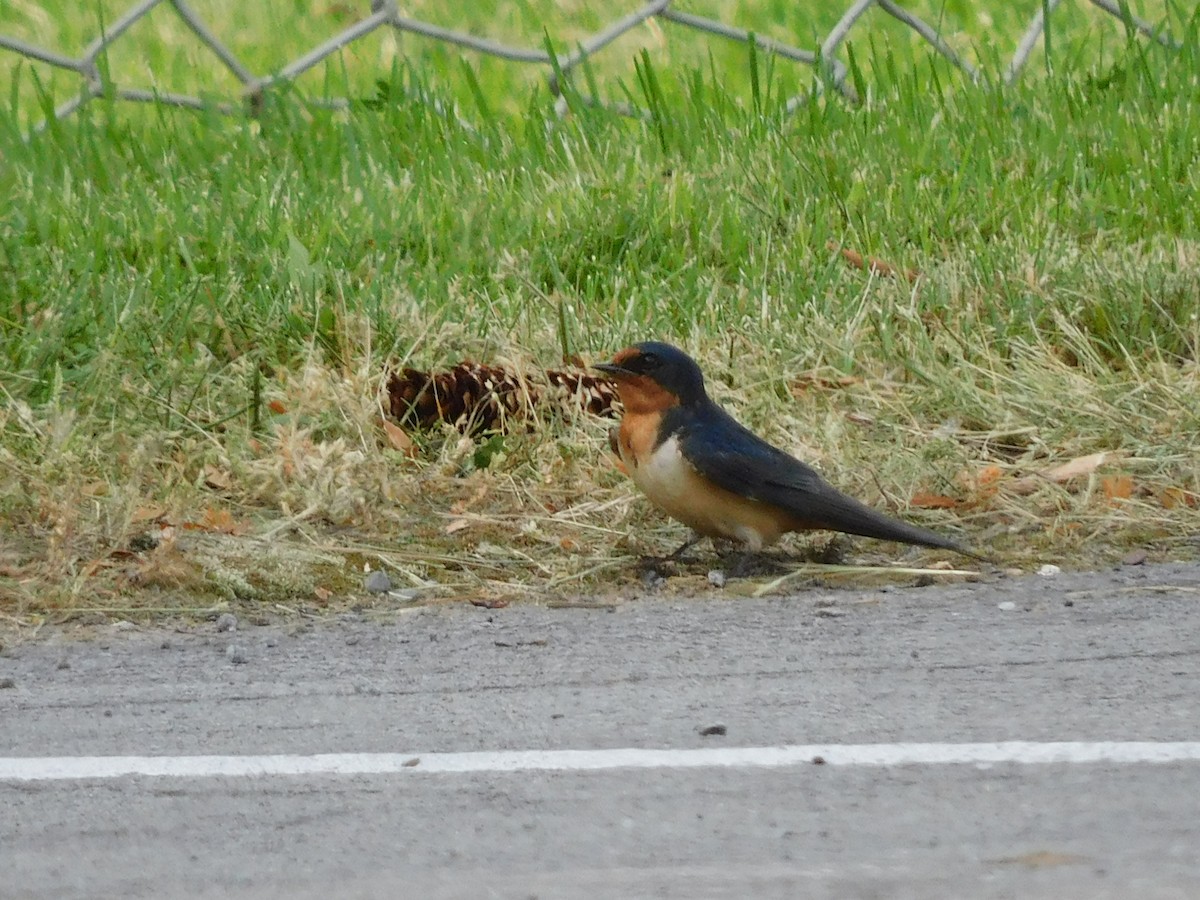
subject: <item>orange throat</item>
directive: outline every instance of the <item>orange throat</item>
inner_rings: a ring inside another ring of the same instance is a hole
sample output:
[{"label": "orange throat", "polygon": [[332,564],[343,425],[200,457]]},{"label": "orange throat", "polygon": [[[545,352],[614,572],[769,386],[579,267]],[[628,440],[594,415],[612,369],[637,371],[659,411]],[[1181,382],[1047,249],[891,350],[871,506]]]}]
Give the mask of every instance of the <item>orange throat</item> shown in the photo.
[{"label": "orange throat", "polygon": [[680,403],[678,397],[647,376],[643,375],[623,376],[616,381],[618,394],[627,414],[642,415],[664,412]]}]

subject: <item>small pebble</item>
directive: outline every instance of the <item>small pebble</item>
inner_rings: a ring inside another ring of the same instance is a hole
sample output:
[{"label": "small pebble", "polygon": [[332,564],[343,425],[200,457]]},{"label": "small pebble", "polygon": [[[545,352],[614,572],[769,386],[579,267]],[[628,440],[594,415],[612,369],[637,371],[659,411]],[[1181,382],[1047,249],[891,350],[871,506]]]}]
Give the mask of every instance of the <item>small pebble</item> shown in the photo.
[{"label": "small pebble", "polygon": [[1122,564],[1126,566],[1136,566],[1144,564],[1147,560],[1149,555],[1147,551],[1143,549],[1139,549],[1130,552],[1123,556],[1121,560]]},{"label": "small pebble", "polygon": [[64,657],[57,662],[56,667],[59,670],[67,670],[71,668],[71,664],[69,660]]},{"label": "small pebble", "polygon": [[233,632],[237,630],[238,624],[236,616],[231,613],[226,612],[221,614],[216,620],[215,627],[217,632]]},{"label": "small pebble", "polygon": [[652,569],[648,569],[641,574],[641,582],[646,589],[652,591],[658,590],[666,584],[666,579],[656,570]]},{"label": "small pebble", "polygon": [[1038,570],[1037,575],[1044,577],[1052,577],[1061,573],[1061,569],[1059,566],[1052,564],[1043,564]]},{"label": "small pebble", "polygon": [[244,649],[237,645],[231,644],[226,648],[226,656],[230,663],[237,665],[246,664],[249,660]]},{"label": "small pebble", "polygon": [[0,678],[0,689],[12,689],[16,687],[16,682],[14,678],[10,677]]},{"label": "small pebble", "polygon": [[391,582],[387,573],[381,570],[373,570],[366,576],[364,584],[366,591],[374,593],[385,593],[391,590]]},{"label": "small pebble", "polygon": [[727,733],[727,726],[720,724],[715,724],[698,729],[701,736],[725,736]]},{"label": "small pebble", "polygon": [[1015,602],[1009,601],[1005,601],[997,604],[997,609],[1004,611],[1010,611],[1015,610],[1016,606]]},{"label": "small pebble", "polygon": [[111,625],[112,630],[120,632],[126,632],[136,630],[137,627],[135,623],[125,620],[119,620]]},{"label": "small pebble", "polygon": [[846,615],[846,611],[833,607],[820,607],[815,610],[815,616],[823,618],[838,618]]},{"label": "small pebble", "polygon": [[346,646],[353,646],[358,644],[360,640],[360,636],[356,635],[351,635],[346,637],[345,642]]},{"label": "small pebble", "polygon": [[719,588],[723,588],[726,584],[727,579],[724,571],[717,569],[709,571],[707,575],[708,582],[714,587]]}]

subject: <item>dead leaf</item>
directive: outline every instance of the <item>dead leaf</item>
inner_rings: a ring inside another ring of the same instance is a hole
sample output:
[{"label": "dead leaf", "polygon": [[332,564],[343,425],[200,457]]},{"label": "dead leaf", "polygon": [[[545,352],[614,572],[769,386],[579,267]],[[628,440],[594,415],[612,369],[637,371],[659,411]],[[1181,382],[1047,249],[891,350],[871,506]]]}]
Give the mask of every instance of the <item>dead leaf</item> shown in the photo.
[{"label": "dead leaf", "polygon": [[210,531],[228,534],[243,534],[249,529],[245,523],[238,522],[229,510],[222,508],[218,509],[210,507],[203,513],[202,522]]},{"label": "dead leaf", "polygon": [[489,609],[498,609],[507,607],[510,601],[502,598],[478,598],[468,601],[474,606]]},{"label": "dead leaf", "polygon": [[1200,504],[1200,495],[1177,487],[1168,487],[1161,492],[1159,499],[1162,506],[1167,509],[1172,509],[1183,506],[1190,507],[1195,507]]},{"label": "dead leaf", "polygon": [[184,522],[183,527],[187,530],[237,535],[246,533],[250,528],[246,523],[237,521],[228,509],[208,507],[204,511],[199,522]]},{"label": "dead leaf", "polygon": [[1102,452],[1081,456],[1039,474],[1026,476],[1016,480],[1009,486],[1012,492],[1018,494],[1030,494],[1046,482],[1062,483],[1091,474],[1111,456],[1106,450]]},{"label": "dead leaf", "polygon": [[323,603],[327,603],[333,595],[333,592],[320,586],[314,586],[314,594],[319,601]]},{"label": "dead leaf", "polygon": [[915,508],[927,509],[940,508],[950,509],[958,506],[960,501],[948,496],[923,491],[915,493],[910,499],[909,505]]},{"label": "dead leaf", "polygon": [[134,511],[131,517],[131,524],[140,524],[157,521],[164,517],[166,512],[165,507],[157,505],[138,506]]},{"label": "dead leaf", "polygon": [[86,484],[82,487],[82,493],[86,496],[93,497],[104,496],[108,494],[109,490],[109,486],[107,482],[101,481],[93,481]]},{"label": "dead leaf", "polygon": [[405,430],[399,426],[385,419],[381,419],[382,426],[392,447],[409,458],[415,458],[417,451],[416,446]]},{"label": "dead leaf", "polygon": [[465,518],[457,518],[446,526],[444,530],[445,534],[450,535],[467,528],[472,524],[471,521]]},{"label": "dead leaf", "polygon": [[1079,477],[1092,474],[1108,457],[1109,453],[1101,452],[1079,457],[1045,472],[1042,477],[1061,483]]},{"label": "dead leaf", "polygon": [[204,468],[204,484],[211,489],[219,491],[226,491],[230,489],[232,482],[230,474],[212,464],[206,464]]},{"label": "dead leaf", "polygon": [[1131,476],[1125,475],[1111,475],[1101,478],[1101,486],[1105,495],[1110,501],[1131,499],[1133,490],[1133,480]]},{"label": "dead leaf", "polygon": [[1002,478],[1004,471],[1000,466],[994,465],[989,465],[980,470],[976,475],[976,484],[980,486],[990,485],[998,481]]},{"label": "dead leaf", "polygon": [[859,253],[849,248],[841,247],[832,241],[826,243],[828,249],[838,251],[847,262],[853,267],[865,270],[869,269],[872,273],[884,277],[893,277],[900,276],[911,282],[915,282],[919,278],[919,273],[913,269],[901,270],[895,266],[873,257],[864,257]]},{"label": "dead leaf", "polygon": [[84,564],[81,568],[81,575],[86,578],[94,576],[99,570],[112,568],[120,566],[122,563],[118,560],[108,557],[100,557],[92,560]]},{"label": "dead leaf", "polygon": [[272,413],[279,414],[284,414],[287,412],[287,408],[280,400],[272,400],[267,404],[268,408]]},{"label": "dead leaf", "polygon": [[1006,471],[998,465],[989,465],[977,470],[965,469],[958,473],[955,479],[956,483],[961,486],[968,498],[960,505],[976,505],[984,503],[993,498],[999,488],[999,484]]},{"label": "dead leaf", "polygon": [[578,550],[580,545],[575,539],[568,537],[564,537],[559,542],[561,549],[562,549],[568,552],[574,552]]}]

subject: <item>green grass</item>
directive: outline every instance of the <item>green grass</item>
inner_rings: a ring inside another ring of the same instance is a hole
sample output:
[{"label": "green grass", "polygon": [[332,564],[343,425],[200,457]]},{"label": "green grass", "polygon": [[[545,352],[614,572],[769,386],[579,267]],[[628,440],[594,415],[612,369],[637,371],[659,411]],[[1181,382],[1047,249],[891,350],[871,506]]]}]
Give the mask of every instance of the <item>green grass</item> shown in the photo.
[{"label": "green grass", "polygon": [[[841,487],[934,527],[957,528],[1019,567],[1047,561],[1096,566],[1142,544],[1165,556],[1194,555],[1200,490],[1200,53],[1196,22],[1171,7],[1163,14],[1185,45],[1175,54],[1124,36],[1118,22],[1076,12],[1055,19],[1051,53],[1016,88],[971,87],[881,18],[852,47],[869,102],[809,101],[788,118],[782,107],[812,76],[757,53],[752,80],[746,48],[711,40],[690,55],[670,46],[610,49],[592,72],[601,93],[653,111],[648,121],[626,120],[571,97],[572,115],[557,119],[544,88],[513,67],[472,59],[474,84],[455,51],[430,45],[390,72],[363,47],[270,102],[257,120],[98,102],[26,142],[32,111],[63,85],[21,69],[0,125],[0,475],[0,612],[25,623],[76,609],[195,608],[200,601],[312,608],[357,586],[362,566],[384,564],[429,597],[608,590],[631,581],[634,554],[666,548],[683,532],[648,510],[604,460],[607,421],[551,416],[496,443],[483,470],[473,444],[450,430],[420,436],[416,462],[388,448],[377,424],[384,365],[398,360],[433,369],[463,358],[554,366],[569,352],[596,360],[639,338],[675,340],[702,358],[717,396],[772,440],[814,462]],[[1069,484],[989,492],[977,480],[995,467],[1014,479],[1099,450],[1113,454],[1102,468]],[[917,286],[850,268],[829,242],[921,272]],[[800,23],[791,4],[778,4],[774,36],[820,33],[839,7]],[[945,4],[947,31],[968,51],[975,4]],[[497,20],[514,35],[536,34],[537,7],[512,3]],[[344,114],[313,109],[299,101],[327,90],[365,99]],[[906,508],[922,492],[961,500],[954,512]],[[83,44],[87,28],[64,20],[49,46]],[[165,522],[173,529],[155,551],[136,551],[140,534]],[[997,15],[996,32],[1016,36],[1028,10]],[[153,53],[145,64],[153,73],[188,74]],[[236,31],[248,55],[263,19]]]},{"label": "green grass", "polygon": [[[438,93],[473,107],[476,97],[471,78],[482,84],[492,110],[523,113],[530,92],[539,86],[544,97],[546,66],[510,63],[406,32],[381,29],[345,47],[339,55],[300,76],[299,86],[307,95],[369,96],[395,60],[411,64]],[[623,100],[638,88],[633,62],[643,51],[668,82],[694,69],[710,72],[737,98],[748,98],[754,81],[745,46],[669,22],[656,20],[631,30],[594,56],[580,71],[579,85],[607,100]],[[335,2],[314,5],[289,0],[263,0],[245,5],[193,4],[197,14],[255,75],[271,75],[365,16],[369,6]],[[227,100],[238,97],[238,81],[198,40],[166,3],[133,25],[99,61],[110,85],[187,93]],[[413,0],[400,7],[406,17],[529,50],[552,48],[565,55],[633,6],[610,9],[596,4],[525,0],[449,6],[432,0]],[[1041,0],[983,3],[972,0],[909,0],[903,5],[936,28],[953,51],[995,78],[1003,70],[1021,33],[1041,6]],[[0,33],[72,57],[116,24],[133,0],[94,0],[82,5],[15,0],[0,0]],[[849,0],[823,0],[807,3],[694,0],[679,8],[806,50],[816,50],[849,5]],[[1033,72],[1097,70],[1107,77],[1109,65],[1122,58],[1127,38],[1120,23],[1087,2],[1065,3],[1051,17],[1051,55],[1036,51],[1028,66]],[[934,55],[926,43],[886,13],[875,8],[851,31],[849,53],[870,88],[873,65],[880,60],[892,76],[927,68]],[[0,84],[13,75],[24,123],[42,120],[42,102],[59,103],[78,95],[79,76],[0,51]],[[1188,27],[1189,6],[1176,0],[1130,0],[1129,12],[1179,35]],[[810,68],[782,60],[765,63],[764,84],[783,97],[806,93],[814,78]],[[939,59],[940,81],[956,79]]]}]

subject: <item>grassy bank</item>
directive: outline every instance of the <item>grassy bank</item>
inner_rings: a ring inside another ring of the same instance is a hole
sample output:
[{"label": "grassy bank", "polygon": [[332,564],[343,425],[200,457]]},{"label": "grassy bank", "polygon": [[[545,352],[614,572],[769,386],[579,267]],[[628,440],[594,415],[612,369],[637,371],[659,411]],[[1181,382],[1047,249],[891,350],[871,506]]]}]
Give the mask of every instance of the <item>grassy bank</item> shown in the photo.
[{"label": "grassy bank", "polygon": [[[629,93],[654,115],[636,122],[579,104],[561,121],[538,90],[478,80],[493,93],[448,115],[413,95],[436,93],[447,111],[464,88],[445,67],[395,69],[347,113],[315,112],[284,94],[255,120],[97,104],[25,143],[19,102],[0,124],[0,354],[0,517],[0,613],[23,624],[80,610],[198,610],[233,601],[262,611],[319,611],[359,592],[363,567],[385,567],[414,597],[549,597],[636,585],[635,555],[669,548],[683,532],[648,509],[605,458],[608,421],[549,409],[485,449],[448,427],[413,433],[409,454],[379,426],[386,364],[436,369],[466,358],[516,367],[559,366],[566,355],[596,360],[639,338],[680,342],[703,361],[716,396],[773,441],[815,463],[839,486],[896,513],[961,534],[1015,566],[1104,564],[1142,546],[1164,557],[1195,556],[1200,519],[1200,222],[1200,59],[1194,23],[1180,52],[1117,40],[1103,60],[1075,54],[1012,89],[965,86],[925,59],[891,66],[886,44],[861,51],[871,99],[861,108],[816,99],[784,117],[791,85],[761,56],[757,92],[700,69],[630,61]],[[915,282],[852,264],[840,247],[915,274]],[[853,559],[936,558],[860,543]],[[703,584],[703,563],[677,584]]]}]

